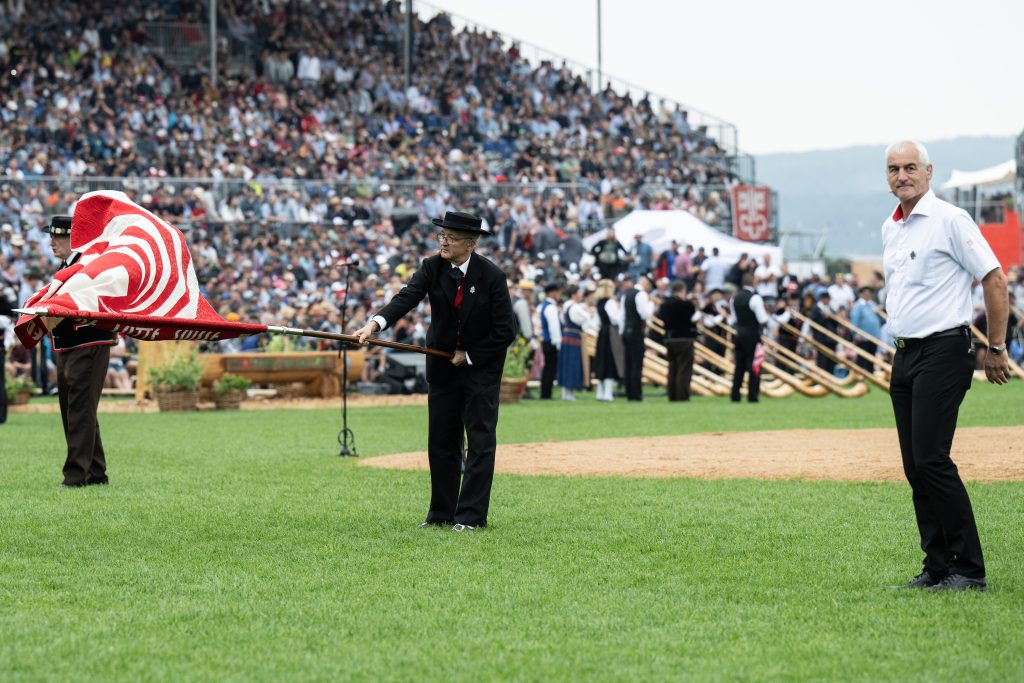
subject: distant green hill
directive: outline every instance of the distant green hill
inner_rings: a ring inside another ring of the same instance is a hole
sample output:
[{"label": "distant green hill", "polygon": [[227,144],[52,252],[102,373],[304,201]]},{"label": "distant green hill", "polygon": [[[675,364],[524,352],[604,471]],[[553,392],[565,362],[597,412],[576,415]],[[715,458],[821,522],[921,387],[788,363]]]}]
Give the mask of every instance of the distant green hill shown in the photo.
[{"label": "distant green hill", "polygon": [[[795,153],[781,153],[758,156],[756,160],[757,179],[778,191],[780,203],[780,225],[783,230],[828,230],[827,255],[834,257],[868,256],[881,254],[880,229],[885,216],[896,203],[888,192],[884,171],[884,145]],[[962,137],[949,140],[925,141],[934,169],[933,188],[937,188],[948,179],[953,169],[975,170],[1013,159],[1015,138],[1009,137]]]}]

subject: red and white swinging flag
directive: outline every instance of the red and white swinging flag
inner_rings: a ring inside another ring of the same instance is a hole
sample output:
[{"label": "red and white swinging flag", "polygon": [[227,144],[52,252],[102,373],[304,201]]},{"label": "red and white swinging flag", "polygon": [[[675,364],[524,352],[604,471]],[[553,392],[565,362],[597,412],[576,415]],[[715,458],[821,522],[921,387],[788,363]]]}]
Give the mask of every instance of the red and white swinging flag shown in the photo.
[{"label": "red and white swinging flag", "polygon": [[200,293],[198,281],[185,238],[179,230],[132,201],[123,192],[99,191],[84,194],[76,206],[71,227],[71,248],[82,255],[76,263],[59,271],[50,284],[28,299],[22,308],[32,311],[18,319],[15,331],[26,348],[31,348],[49,331],[41,317],[70,317],[99,327],[143,340],[222,339],[267,331],[267,326],[228,322],[221,318]]},{"label": "red and white swinging flag", "polygon": [[761,368],[765,361],[764,345],[760,342],[756,344],[752,364],[752,373],[756,376],[760,376]]}]

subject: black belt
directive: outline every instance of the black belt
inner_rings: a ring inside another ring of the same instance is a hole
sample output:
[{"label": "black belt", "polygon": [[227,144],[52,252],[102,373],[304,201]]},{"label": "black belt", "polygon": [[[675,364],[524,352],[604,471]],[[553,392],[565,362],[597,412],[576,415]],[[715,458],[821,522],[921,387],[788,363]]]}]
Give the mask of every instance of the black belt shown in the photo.
[{"label": "black belt", "polygon": [[922,338],[913,338],[899,337],[895,338],[895,346],[900,349],[910,348],[925,342],[937,339],[959,336],[970,337],[970,329],[966,325],[953,328],[937,332]]}]

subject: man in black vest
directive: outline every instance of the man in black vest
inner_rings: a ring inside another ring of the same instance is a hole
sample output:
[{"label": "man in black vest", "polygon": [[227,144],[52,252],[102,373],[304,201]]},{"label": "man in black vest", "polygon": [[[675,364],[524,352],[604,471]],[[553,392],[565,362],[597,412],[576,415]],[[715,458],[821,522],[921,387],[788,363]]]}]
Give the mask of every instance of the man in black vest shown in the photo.
[{"label": "man in black vest", "polygon": [[734,343],[734,374],[731,392],[731,402],[741,402],[741,389],[744,375],[749,373],[748,384],[748,402],[758,402],[760,380],[759,371],[755,371],[753,364],[757,346],[760,341],[762,327],[769,319],[763,300],[754,290],[754,275],[746,271],[741,277],[742,288],[734,297],[732,303],[732,316],[735,320],[736,336]]},{"label": "man in black vest", "polygon": [[690,388],[694,359],[694,340],[696,336],[695,318],[697,317],[695,306],[686,296],[686,286],[682,280],[677,280],[672,283],[670,296],[664,301],[659,309],[658,315],[664,325],[665,333],[664,343],[668,353],[669,368],[668,373],[668,401],[688,401],[690,397]]},{"label": "man in black vest", "polygon": [[[61,487],[77,487],[108,483],[105,457],[97,417],[97,410],[107,372],[111,347],[115,342],[115,334],[85,325],[77,325],[73,319],[64,319],[51,330],[57,366],[58,395],[67,447],[67,458],[63,469],[64,479]],[[61,260],[60,271],[74,264],[82,257],[71,249],[72,218],[68,216],[53,216],[49,226],[43,230],[50,232],[52,252]]]},{"label": "man in black vest", "polygon": [[[439,228],[439,253],[424,260],[407,285],[375,316],[354,334],[363,343],[413,310],[425,296],[430,298],[431,324],[426,335],[427,347],[454,352],[452,360],[427,355],[426,376],[428,383],[428,448],[432,493],[424,527],[452,525],[455,531],[470,531],[486,526],[494,467],[500,383],[507,348],[515,338],[514,316],[504,274],[492,261],[473,253],[479,236],[490,234],[481,228],[481,218],[462,212],[446,212],[444,219],[432,219]],[[467,455],[460,489],[463,437],[468,437]]]},{"label": "man in black vest", "polygon": [[642,375],[645,346],[644,340],[646,324],[654,314],[654,305],[649,296],[655,285],[647,275],[641,275],[637,284],[633,285],[634,280],[628,275],[623,282],[627,287],[624,293],[623,304],[624,319],[623,323],[622,338],[625,349],[624,379],[627,399],[631,401],[642,401]]},{"label": "man in black vest", "polygon": [[[4,369],[6,360],[5,353],[5,338],[6,321],[0,321],[0,425],[7,420],[6,375]],[[12,300],[16,297],[12,287],[7,286],[4,281],[0,279],[0,316],[14,318],[13,308],[16,303]]]}]

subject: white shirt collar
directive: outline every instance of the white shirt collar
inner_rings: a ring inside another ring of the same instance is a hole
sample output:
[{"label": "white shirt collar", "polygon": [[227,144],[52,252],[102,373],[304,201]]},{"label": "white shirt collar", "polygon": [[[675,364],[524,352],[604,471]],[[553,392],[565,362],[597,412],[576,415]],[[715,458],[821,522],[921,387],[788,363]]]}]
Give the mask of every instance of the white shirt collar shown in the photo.
[{"label": "white shirt collar", "polygon": [[[932,213],[934,204],[937,198],[930,188],[918,201],[911,212],[911,216],[916,215],[928,216]],[[909,217],[901,215],[899,219],[896,214],[901,214],[900,205],[893,213],[893,220],[897,222],[901,220],[905,223]]]},{"label": "white shirt collar", "polygon": [[469,263],[472,257],[472,253],[469,258],[468,257],[464,263],[458,266],[451,264],[453,269],[456,268],[460,269],[464,275],[468,275],[468,269]]}]

